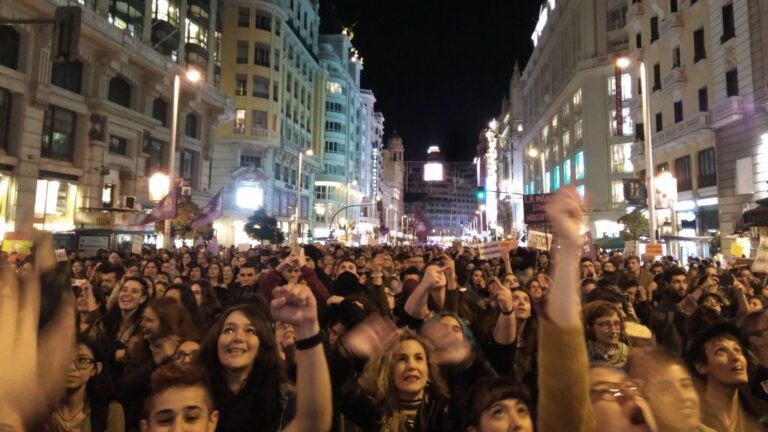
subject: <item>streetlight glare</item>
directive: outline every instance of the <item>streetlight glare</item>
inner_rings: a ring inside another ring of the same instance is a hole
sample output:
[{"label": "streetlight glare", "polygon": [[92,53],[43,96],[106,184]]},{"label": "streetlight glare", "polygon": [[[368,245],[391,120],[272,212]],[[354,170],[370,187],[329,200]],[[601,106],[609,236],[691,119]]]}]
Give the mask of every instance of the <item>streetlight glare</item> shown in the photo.
[{"label": "streetlight glare", "polygon": [[538,153],[539,154],[537,149],[532,147],[532,148],[529,149],[528,154],[531,158],[535,158],[538,157]]},{"label": "streetlight glare", "polygon": [[621,69],[625,69],[629,67],[631,63],[630,59],[626,57],[618,57],[616,61],[616,66],[620,68]]},{"label": "streetlight glare", "polygon": [[186,74],[186,78],[191,82],[195,83],[201,80],[202,76],[201,72],[199,70],[192,68],[191,68],[187,70]]},{"label": "streetlight glare", "polygon": [[307,149],[305,153],[308,156],[313,156],[314,154],[313,150],[311,149]]}]

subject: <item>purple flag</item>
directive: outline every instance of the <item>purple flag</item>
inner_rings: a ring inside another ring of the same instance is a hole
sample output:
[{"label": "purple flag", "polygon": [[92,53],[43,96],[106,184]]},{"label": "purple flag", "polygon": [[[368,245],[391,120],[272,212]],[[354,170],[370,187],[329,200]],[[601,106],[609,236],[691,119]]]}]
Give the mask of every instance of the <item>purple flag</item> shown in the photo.
[{"label": "purple flag", "polygon": [[215,194],[209,202],[200,212],[195,220],[191,223],[191,227],[194,228],[210,223],[219,218],[223,215],[223,187]]},{"label": "purple flag", "polygon": [[163,198],[142,221],[139,225],[144,225],[156,222],[175,218],[177,210],[177,203],[176,188],[172,188],[168,195]]},{"label": "purple flag", "polygon": [[424,215],[419,206],[413,206],[413,227],[414,233],[420,243],[426,243],[428,234],[432,231],[432,225],[429,219]]}]

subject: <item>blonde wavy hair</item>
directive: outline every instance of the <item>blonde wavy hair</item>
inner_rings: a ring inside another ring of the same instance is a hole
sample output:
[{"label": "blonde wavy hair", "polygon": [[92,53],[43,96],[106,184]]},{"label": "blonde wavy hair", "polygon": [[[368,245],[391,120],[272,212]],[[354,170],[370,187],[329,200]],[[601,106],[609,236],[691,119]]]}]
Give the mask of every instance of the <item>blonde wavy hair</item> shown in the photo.
[{"label": "blonde wavy hair", "polygon": [[434,349],[431,343],[414,331],[407,328],[401,328],[391,335],[378,356],[369,360],[359,380],[359,385],[362,390],[371,400],[375,406],[381,407],[382,416],[381,421],[381,431],[400,431],[405,429],[405,417],[400,408],[400,399],[392,373],[396,353],[402,343],[412,340],[417,342],[423,347],[427,357],[428,367],[428,381],[425,390],[425,400],[434,397],[448,398],[448,385],[441,375],[437,364],[433,363],[432,356]]}]

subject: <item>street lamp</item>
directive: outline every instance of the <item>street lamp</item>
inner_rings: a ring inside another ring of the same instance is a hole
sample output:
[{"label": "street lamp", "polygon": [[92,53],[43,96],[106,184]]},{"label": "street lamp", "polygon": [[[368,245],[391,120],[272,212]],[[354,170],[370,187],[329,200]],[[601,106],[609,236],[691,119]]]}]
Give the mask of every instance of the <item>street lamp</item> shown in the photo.
[{"label": "street lamp", "polygon": [[[171,187],[175,187],[174,175],[175,169],[175,156],[177,143],[179,112],[179,104],[181,81],[181,75],[177,72],[174,76],[172,111],[171,134],[170,142],[168,169],[168,176],[169,192]],[[170,249],[172,243],[171,234],[171,219],[165,219],[164,230],[165,248]],[[186,72],[186,78],[189,82],[194,83],[198,82],[202,77],[201,72],[191,67]]]},{"label": "street lamp", "polygon": [[156,172],[150,177],[148,182],[150,201],[154,203],[161,201],[164,197],[168,195],[170,188],[169,179],[168,175],[161,172]]},{"label": "street lamp", "polygon": [[[642,110],[644,142],[644,151],[646,171],[646,178],[648,194],[649,228],[650,241],[652,244],[656,243],[656,225],[657,227],[656,212],[654,172],[652,149],[652,141],[650,121],[650,89],[648,85],[647,68],[644,62],[640,61],[639,66],[640,82],[643,101],[642,106]],[[626,57],[620,57],[616,59],[616,66],[621,69],[627,69],[631,64],[631,60]]]}]

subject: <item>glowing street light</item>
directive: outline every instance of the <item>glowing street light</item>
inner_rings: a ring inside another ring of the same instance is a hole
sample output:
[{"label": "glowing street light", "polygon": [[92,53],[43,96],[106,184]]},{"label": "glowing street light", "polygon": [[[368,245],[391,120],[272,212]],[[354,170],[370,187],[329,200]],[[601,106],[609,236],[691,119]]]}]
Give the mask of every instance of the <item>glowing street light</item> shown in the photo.
[{"label": "glowing street light", "polygon": [[162,200],[169,193],[170,189],[170,181],[169,176],[161,172],[155,172],[149,179],[148,183],[150,199],[151,202],[156,203]]}]

